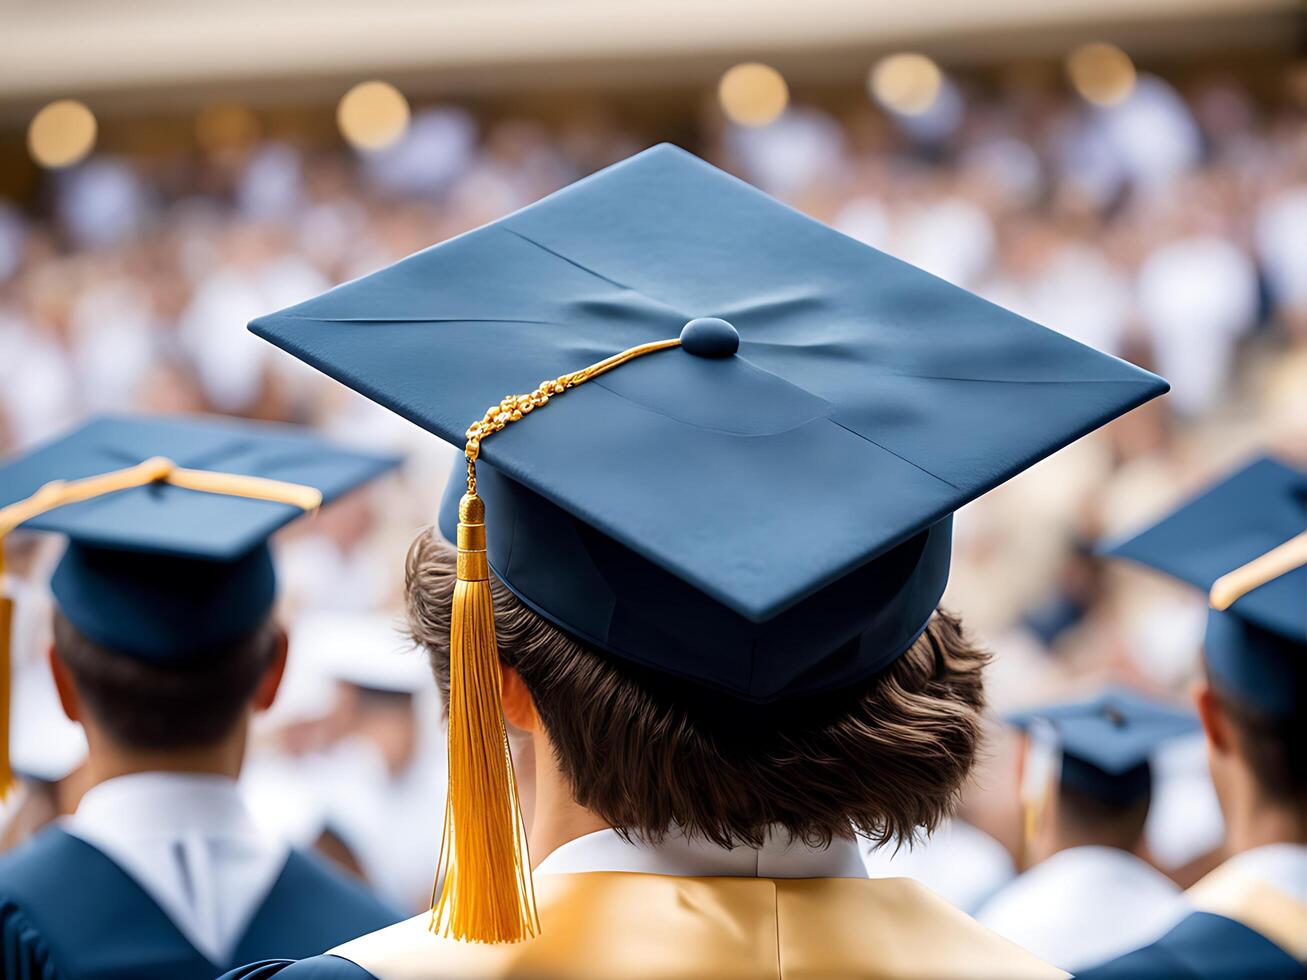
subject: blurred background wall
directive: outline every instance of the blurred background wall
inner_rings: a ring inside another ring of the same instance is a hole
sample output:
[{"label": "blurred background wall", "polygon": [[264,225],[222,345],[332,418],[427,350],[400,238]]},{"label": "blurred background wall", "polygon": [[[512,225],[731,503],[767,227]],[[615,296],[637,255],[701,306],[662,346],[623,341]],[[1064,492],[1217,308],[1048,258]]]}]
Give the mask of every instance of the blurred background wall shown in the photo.
[{"label": "blurred background wall", "polygon": [[[311,424],[346,439],[408,452],[404,474],[283,536],[286,619],[309,622],[323,608],[398,619],[403,548],[432,515],[452,454],[432,439],[245,334],[245,322],[504,214],[651,143],[671,139],[832,226],[1080,340],[1159,371],[1174,392],[1052,458],[960,514],[950,604],[997,650],[991,693],[998,708],[1120,680],[1179,699],[1196,671],[1202,599],[1136,571],[1105,566],[1092,556],[1093,541],[1142,521],[1248,454],[1267,448],[1307,462],[1307,68],[1302,7],[1292,0],[1004,0],[608,3],[600,0],[332,0],[203,4],[141,0],[6,0],[0,8],[0,453],[26,446],[95,411],[209,411]],[[412,732],[359,716],[324,648],[306,652],[260,749],[270,814],[300,837],[374,818],[349,812],[360,780],[394,781],[413,757]],[[1182,792],[1164,806],[1205,812],[1187,841],[1170,831],[1155,838],[1159,862],[1177,872],[1220,841],[1198,755],[1177,767]],[[1015,850],[1009,750],[998,733],[967,816]],[[39,594],[55,546],[21,541],[17,573]],[[375,751],[345,779],[335,751],[363,730]],[[44,647],[45,618],[31,614],[18,656],[34,664]],[[356,830],[357,850],[385,832]]]}]

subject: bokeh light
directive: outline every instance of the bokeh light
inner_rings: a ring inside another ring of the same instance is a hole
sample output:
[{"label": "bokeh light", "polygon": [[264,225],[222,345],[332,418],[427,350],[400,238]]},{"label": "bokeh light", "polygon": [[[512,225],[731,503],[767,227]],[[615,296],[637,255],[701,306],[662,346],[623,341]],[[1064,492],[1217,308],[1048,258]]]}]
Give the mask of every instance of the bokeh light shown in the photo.
[{"label": "bokeh light", "polygon": [[734,123],[749,126],[764,126],[770,124],[784,112],[789,100],[789,90],[784,78],[776,69],[761,63],[751,62],[736,65],[725,72],[719,82],[718,95],[723,112]]},{"label": "bokeh light", "polygon": [[906,115],[917,115],[925,112],[934,104],[942,85],[942,74],[937,64],[926,56],[918,53],[902,52],[882,58],[871,70],[868,80],[869,91],[874,99],[889,110]]},{"label": "bokeh light", "polygon": [[1136,70],[1129,56],[1119,48],[1112,44],[1097,42],[1079,46],[1070,52],[1066,63],[1067,73],[1073,87],[1082,98],[1096,105],[1107,106],[1119,104],[1127,98],[1135,86]]},{"label": "bokeh light", "polygon": [[407,100],[395,86],[383,81],[372,80],[357,84],[342,97],[337,109],[337,122],[343,137],[355,148],[366,150],[380,150],[396,142],[406,131],[411,116]]},{"label": "bokeh light", "polygon": [[53,102],[43,107],[32,120],[27,133],[29,153],[39,165],[49,168],[60,168],[73,165],[85,158],[94,147],[97,133],[96,119],[90,109],[78,100],[66,99]]}]

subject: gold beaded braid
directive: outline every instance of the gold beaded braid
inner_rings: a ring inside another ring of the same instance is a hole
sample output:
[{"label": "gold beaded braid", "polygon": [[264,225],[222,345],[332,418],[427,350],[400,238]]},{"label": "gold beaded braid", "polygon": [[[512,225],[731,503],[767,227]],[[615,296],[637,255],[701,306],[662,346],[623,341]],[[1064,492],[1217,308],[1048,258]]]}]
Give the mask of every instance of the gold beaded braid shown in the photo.
[{"label": "gold beaded braid", "polygon": [[499,404],[487,409],[483,418],[470,426],[466,433],[465,455],[468,463],[468,494],[476,494],[475,463],[478,457],[481,441],[535,410],[544,407],[552,397],[638,357],[680,345],[680,338],[651,342],[633,347],[580,370],[543,382],[532,393],[506,396]]}]

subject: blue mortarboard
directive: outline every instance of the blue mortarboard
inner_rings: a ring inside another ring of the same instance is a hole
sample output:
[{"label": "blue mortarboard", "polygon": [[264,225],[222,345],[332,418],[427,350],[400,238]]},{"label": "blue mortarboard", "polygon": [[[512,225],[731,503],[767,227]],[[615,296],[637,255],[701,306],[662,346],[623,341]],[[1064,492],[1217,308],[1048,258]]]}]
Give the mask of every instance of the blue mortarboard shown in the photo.
[{"label": "blue mortarboard", "polygon": [[598,173],[514,214],[250,325],[252,331],[465,451],[470,473],[444,496],[439,524],[460,550],[452,613],[448,812],[442,862],[447,869],[432,928],[462,938],[504,942],[532,935],[536,927],[511,766],[507,774],[488,576],[491,568],[523,602],[568,633],[607,654],[743,701],[772,702],[849,687],[882,669],[910,647],[932,616],[947,581],[953,511],[1073,440],[1166,390],[1163,380],[1021,318],[815,222],[673,146],[661,145]]},{"label": "blue mortarboard", "polygon": [[[18,518],[24,502],[57,480],[69,487],[89,487],[90,498],[39,511],[16,527],[65,534],[70,541],[50,584],[63,614],[88,638],[117,652],[151,661],[188,659],[229,642],[256,626],[272,608],[276,581],[266,541],[271,534],[320,502],[327,502],[398,464],[394,458],[343,450],[296,428],[202,418],[100,417],[0,467],[0,508],[19,504],[7,513]],[[142,475],[159,458],[176,465],[172,475],[154,480]],[[90,477],[121,483],[123,488],[96,494],[96,483],[75,484]],[[245,494],[280,495],[284,499],[263,499]]]},{"label": "blue mortarboard", "polygon": [[[490,565],[524,602],[565,630],[612,654],[753,700],[768,701],[848,685],[876,672],[910,645],[932,614],[948,576],[950,516],[958,507],[1077,438],[1167,389],[1162,379],[1034,324],[811,220],[679,149],[663,144],[591,176],[521,211],[251,325],[251,330],[460,448],[487,404],[642,343],[683,337],[684,346],[644,356],[579,387],[486,442],[477,470],[488,513]],[[454,487],[441,508],[440,528],[453,539],[461,486]]]},{"label": "blue mortarboard", "polygon": [[1242,468],[1137,535],[1105,548],[1106,553],[1150,566],[1209,593],[1211,601],[1205,641],[1205,660],[1214,679],[1236,696],[1274,716],[1287,716],[1300,708],[1307,680],[1307,551],[1307,474],[1271,458],[1261,458]]},{"label": "blue mortarboard", "polygon": [[1093,698],[1033,708],[1006,716],[1008,723],[1025,732],[1038,722],[1050,728],[1061,755],[1060,784],[1114,805],[1127,805],[1145,796],[1151,788],[1151,759],[1164,742],[1197,731],[1197,717],[1123,688],[1109,688]]}]

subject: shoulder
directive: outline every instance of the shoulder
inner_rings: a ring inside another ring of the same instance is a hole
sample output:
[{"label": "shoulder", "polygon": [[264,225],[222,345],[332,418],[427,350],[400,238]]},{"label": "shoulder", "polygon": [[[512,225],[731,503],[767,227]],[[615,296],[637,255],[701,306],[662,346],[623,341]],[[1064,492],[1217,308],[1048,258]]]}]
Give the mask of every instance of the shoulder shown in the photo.
[{"label": "shoulder", "polygon": [[298,958],[319,953],[351,938],[382,928],[399,920],[402,916],[382,902],[361,883],[347,877],[321,858],[292,849],[281,872],[244,933],[237,954],[241,960],[261,960],[272,956]]},{"label": "shoulder", "polygon": [[[778,883],[782,930],[788,918],[795,918],[794,926],[804,929],[813,948],[843,948],[851,963],[878,964],[889,954],[894,961],[912,965],[904,974],[942,976],[1066,977],[1065,972],[1049,965],[942,899],[920,883],[907,879],[812,879]],[[806,908],[794,908],[788,892],[813,890]],[[800,917],[785,914],[800,911]]]},{"label": "shoulder", "polygon": [[372,974],[352,962],[333,955],[322,955],[303,960],[269,960],[251,964],[226,973],[218,980],[309,980],[377,980]]},{"label": "shoulder", "polygon": [[1084,980],[1131,980],[1165,976],[1179,980],[1209,978],[1307,978],[1307,968],[1259,933],[1229,918],[1206,912],[1193,912],[1156,942],[1081,974]]},{"label": "shoulder", "polygon": [[290,853],[276,886],[295,894],[312,894],[323,904],[330,902],[333,906],[373,920],[367,929],[378,928],[394,923],[402,917],[382,901],[362,883],[348,876],[317,855],[294,849]]},{"label": "shoulder", "polygon": [[0,962],[20,976],[54,976],[55,970],[47,934],[51,927],[58,925],[58,900],[76,871],[68,857],[80,846],[74,838],[54,828],[48,828],[20,846],[0,856]]},{"label": "shoulder", "polygon": [[0,895],[14,887],[21,887],[35,882],[51,869],[51,862],[62,863],[62,858],[86,846],[70,835],[56,827],[50,826],[11,850],[0,855]]},{"label": "shoulder", "polygon": [[89,882],[96,885],[106,869],[101,866],[112,863],[88,844],[56,827],[49,826],[32,838],[0,856],[0,903],[32,908],[68,897],[73,886],[83,892]]},{"label": "shoulder", "polygon": [[1045,862],[1027,870],[1011,880],[985,902],[976,912],[976,918],[985,925],[1003,932],[1005,926],[1026,920],[1032,913],[1041,914],[1056,906],[1047,901],[1049,896],[1058,894],[1067,884],[1060,868]]},{"label": "shoulder", "polygon": [[689,878],[651,874],[598,872],[536,876],[542,934],[521,944],[492,945],[460,943],[430,934],[426,914],[352,941],[332,951],[380,977],[437,975],[445,977],[628,978],[727,976],[776,977],[801,974],[804,963],[822,962],[828,975],[894,977],[979,975],[1021,978],[1065,977],[1063,973],[991,932],[917,883],[901,879],[801,879]]}]

